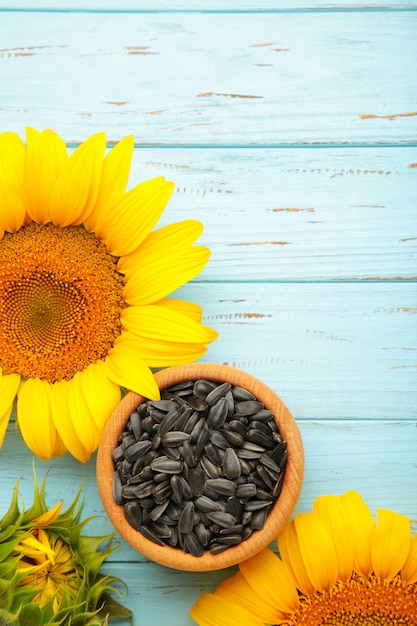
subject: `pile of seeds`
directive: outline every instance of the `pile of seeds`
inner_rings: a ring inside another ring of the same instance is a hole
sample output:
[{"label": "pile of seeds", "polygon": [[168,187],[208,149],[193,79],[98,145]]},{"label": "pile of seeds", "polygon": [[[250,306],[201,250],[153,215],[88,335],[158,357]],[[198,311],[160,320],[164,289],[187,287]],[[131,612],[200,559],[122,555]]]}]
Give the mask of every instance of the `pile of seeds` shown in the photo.
[{"label": "pile of seeds", "polygon": [[207,549],[216,554],[248,538],[254,530],[262,530],[268,514],[281,492],[287,457],[286,443],[279,433],[271,412],[247,390],[227,382],[221,383],[200,379],[182,382],[162,392],[161,401],[143,401],[131,415],[112,455],[115,468],[113,483],[113,496],[116,503],[124,506],[125,517],[131,526],[155,543],[179,548],[195,556],[201,556]]}]

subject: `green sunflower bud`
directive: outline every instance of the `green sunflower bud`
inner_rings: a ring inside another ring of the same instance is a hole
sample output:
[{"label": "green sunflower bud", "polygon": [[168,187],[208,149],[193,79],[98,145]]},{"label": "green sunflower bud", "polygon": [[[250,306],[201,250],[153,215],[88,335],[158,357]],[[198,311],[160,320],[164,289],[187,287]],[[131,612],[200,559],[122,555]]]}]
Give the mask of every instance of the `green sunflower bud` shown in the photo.
[{"label": "green sunflower bud", "polygon": [[102,626],[108,624],[109,619],[123,617],[132,620],[131,612],[116,600],[114,595],[121,597],[118,585],[126,587],[121,579],[100,572],[101,565],[117,547],[111,545],[113,535],[95,537],[82,534],[85,527],[93,517],[80,521],[82,506],[79,502],[82,486],[68,509],[62,511],[62,502],[48,509],[45,500],[46,477],[39,488],[35,471],[33,505],[29,509],[19,508],[18,481],[15,486],[9,509],[0,521],[0,626],[22,626],[30,623],[39,626],[52,626],[60,624],[75,626]]}]

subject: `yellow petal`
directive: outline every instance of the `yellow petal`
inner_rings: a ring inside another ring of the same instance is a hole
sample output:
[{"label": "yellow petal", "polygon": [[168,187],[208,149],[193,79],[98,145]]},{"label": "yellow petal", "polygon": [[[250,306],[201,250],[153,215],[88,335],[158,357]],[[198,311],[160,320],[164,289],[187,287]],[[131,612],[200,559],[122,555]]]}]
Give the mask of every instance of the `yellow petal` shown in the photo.
[{"label": "yellow petal", "polygon": [[331,536],[327,529],[313,514],[307,513],[302,513],[295,516],[294,522],[301,554],[307,574],[311,582],[316,589],[322,592],[327,591],[336,583],[338,571],[338,565],[336,553]]},{"label": "yellow petal", "polygon": [[407,558],[401,570],[402,579],[409,583],[417,583],[417,533],[415,533],[411,540],[410,545],[409,553]]},{"label": "yellow petal", "polygon": [[359,493],[351,489],[341,497],[341,502],[345,509],[345,513],[349,529],[349,535],[352,542],[354,553],[354,569],[358,574],[367,577],[372,573],[371,548],[375,526],[372,514]]},{"label": "yellow petal", "polygon": [[133,136],[131,135],[124,138],[113,147],[106,156],[104,160],[100,185],[96,202],[92,212],[84,221],[84,223],[87,229],[96,233],[97,237],[101,239],[104,233],[108,219],[112,215],[113,207],[122,198],[128,181],[131,163],[134,144]]},{"label": "yellow petal", "polygon": [[224,581],[215,589],[214,594],[232,602],[234,602],[241,606],[257,617],[263,622],[270,624],[275,624],[281,620],[285,619],[286,615],[264,602],[260,596],[254,591],[247,582],[242,573],[239,571],[234,575]]},{"label": "yellow petal", "polygon": [[104,238],[105,245],[110,253],[115,256],[128,255],[138,248],[151,231],[159,219],[167,204],[174,188],[174,184],[165,180],[162,176],[141,183],[127,193],[123,198],[114,208],[106,224]]},{"label": "yellow petal", "polygon": [[293,577],[287,565],[280,560],[269,548],[266,548],[247,560],[240,563],[239,568],[248,583],[257,594],[261,597],[263,601],[279,611],[286,613],[290,613],[298,609],[299,603],[299,598]]},{"label": "yellow petal", "polygon": [[293,520],[286,524],[278,536],[278,549],[283,562],[287,564],[292,573],[298,589],[306,595],[314,594],[315,589],[308,577],[299,547],[297,534]]},{"label": "yellow petal", "polygon": [[182,314],[164,307],[153,305],[146,305],[144,306],[133,306],[125,308],[121,314],[121,320],[124,327],[133,333],[143,337],[151,339],[155,338],[159,341],[174,341],[182,343],[204,343],[208,337],[204,327]]},{"label": "yellow petal", "polygon": [[[53,564],[55,555],[53,550],[50,546],[49,541],[37,540],[33,535],[29,534],[27,537],[23,538],[21,542],[19,543],[19,547],[25,555],[29,557],[34,559],[35,561],[40,562],[47,556],[49,561],[50,560]],[[43,534],[42,536],[39,528],[39,536],[42,540]]]},{"label": "yellow petal", "polygon": [[195,622],[200,626],[264,626],[263,621],[255,616],[244,608],[219,596],[207,593],[204,593],[190,611],[190,615]]},{"label": "yellow petal", "polygon": [[345,512],[345,508],[340,497],[332,495],[317,497],[313,505],[312,512],[321,522],[325,526],[332,537],[337,556],[338,566],[338,571],[337,578],[345,582],[351,578],[353,570],[354,554],[354,550],[350,535],[350,527]]},{"label": "yellow petal", "polygon": [[49,200],[49,213],[51,221],[57,226],[63,227],[80,224],[93,210],[99,190],[106,138],[104,133],[99,133],[90,137],[74,151],[61,172],[52,190]]},{"label": "yellow petal", "polygon": [[57,430],[65,446],[74,457],[81,462],[88,462],[91,453],[87,451],[80,439],[73,424],[69,408],[69,381],[62,380],[55,383],[52,387],[51,403],[53,419]]},{"label": "yellow petal", "polygon": [[157,340],[144,338],[133,335],[135,343],[135,348],[137,352],[148,367],[155,368],[165,367],[187,363],[194,361],[200,358],[207,352],[207,348],[201,344],[157,341]]},{"label": "yellow petal", "polygon": [[131,333],[125,332],[116,339],[105,360],[107,374],[110,379],[117,384],[150,399],[159,399],[160,395],[158,387],[154,377],[148,366],[143,360],[140,353],[137,348],[137,339]]},{"label": "yellow petal", "polygon": [[42,460],[48,460],[55,454],[56,429],[52,418],[51,405],[51,386],[47,381],[33,378],[25,381],[20,387],[18,393],[17,410],[18,424],[24,440],[27,446]]},{"label": "yellow petal", "polygon": [[20,376],[16,374],[4,375],[3,377],[1,367],[0,369],[0,396],[1,400],[0,417],[0,447],[2,446],[7,428],[13,406],[13,403],[17,393],[20,381]]},{"label": "yellow petal", "polygon": [[24,194],[26,210],[31,219],[38,223],[43,224],[50,220],[48,208],[51,194],[60,172],[68,160],[65,144],[59,136],[50,129],[40,132],[32,128],[27,128],[26,155],[24,174]]},{"label": "yellow petal", "polygon": [[[145,249],[148,256],[160,254],[161,250],[165,253],[169,252],[181,254],[180,253],[191,246],[199,237],[204,229],[200,221],[194,220],[184,220],[166,226],[150,233],[146,240],[141,247]],[[141,251],[139,250],[131,254],[125,255],[119,259],[118,266],[118,271],[124,274],[128,277],[142,270]],[[165,246],[165,251],[162,250]]]},{"label": "yellow petal", "polygon": [[200,323],[202,319],[202,310],[201,306],[195,303],[172,298],[164,298],[154,303],[154,304],[158,306],[162,306],[172,310],[176,311],[185,315],[196,322]]},{"label": "yellow petal", "polygon": [[411,537],[411,527],[410,520],[406,517],[393,511],[382,509],[377,509],[377,521],[372,546],[371,557],[374,574],[385,580],[390,580],[397,575],[405,563],[409,553]]},{"label": "yellow petal", "polygon": [[9,132],[0,134],[0,229],[3,231],[15,232],[23,225],[25,217],[26,211],[22,190],[23,184],[23,177],[25,158],[25,148],[23,142],[17,134]]},{"label": "yellow petal", "polygon": [[97,448],[99,443],[101,434],[92,416],[84,394],[82,383],[82,372],[77,372],[69,382],[69,388],[68,397],[69,409],[72,423],[75,429],[76,433],[84,448],[90,453],[94,452]]},{"label": "yellow petal", "polygon": [[80,373],[80,378],[82,390],[90,412],[96,424],[98,430],[101,434],[111,414],[121,399],[121,393],[120,386],[108,378],[106,371],[106,367],[104,361],[98,361],[89,366]]},{"label": "yellow petal", "polygon": [[60,514],[62,507],[62,502],[59,503],[44,513],[40,515],[33,519],[33,525],[38,527],[39,526],[46,526],[52,524],[57,518]]},{"label": "yellow petal", "polygon": [[206,265],[211,252],[206,248],[201,246],[195,246],[177,254],[167,248],[164,253],[163,247],[155,254],[149,254],[145,243],[139,251],[138,256],[140,270],[128,278],[123,293],[123,297],[128,304],[135,305],[143,305],[150,304],[164,297],[196,276]]}]

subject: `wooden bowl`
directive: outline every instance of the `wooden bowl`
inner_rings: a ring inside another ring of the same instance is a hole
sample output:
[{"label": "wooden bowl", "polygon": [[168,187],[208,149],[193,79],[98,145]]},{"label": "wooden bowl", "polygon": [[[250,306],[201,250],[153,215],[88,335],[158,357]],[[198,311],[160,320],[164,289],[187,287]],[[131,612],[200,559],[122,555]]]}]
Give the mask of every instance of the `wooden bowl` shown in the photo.
[{"label": "wooden bowl", "polygon": [[278,499],[270,511],[262,530],[254,530],[250,537],[218,554],[214,555],[207,549],[202,556],[194,556],[178,548],[166,545],[161,546],[149,540],[129,525],[125,517],[123,506],[115,503],[113,496],[113,486],[114,466],[111,454],[118,444],[118,439],[126,424],[132,411],[146,399],[135,393],[129,391],[113,412],[105,429],[98,451],[96,470],[99,493],[108,516],[113,525],[128,544],[153,561],[172,568],[191,571],[205,571],[221,569],[234,565],[258,553],[274,539],[292,514],[300,494],[303,480],[304,466],[304,456],[302,440],[298,428],[292,415],[280,398],[266,385],[252,376],[236,368],[224,365],[203,362],[168,368],[157,373],[156,378],[161,391],[184,380],[205,379],[220,383],[228,381],[233,385],[243,387],[249,391],[272,412],[282,438],[287,442],[288,458],[282,490]]}]

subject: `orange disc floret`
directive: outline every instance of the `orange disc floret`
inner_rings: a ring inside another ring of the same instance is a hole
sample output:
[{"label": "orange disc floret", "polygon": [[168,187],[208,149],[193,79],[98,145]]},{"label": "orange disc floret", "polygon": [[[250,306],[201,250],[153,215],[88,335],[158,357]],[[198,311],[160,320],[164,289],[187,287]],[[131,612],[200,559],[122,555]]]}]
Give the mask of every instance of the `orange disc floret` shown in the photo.
[{"label": "orange disc floret", "polygon": [[52,224],[40,225],[32,222],[12,235],[6,234],[0,242],[0,365],[4,373],[18,373],[24,378],[41,378],[51,383],[72,378],[76,372],[82,370],[92,363],[104,358],[121,331],[120,315],[125,305],[122,294],[123,278],[117,271],[116,266],[118,259],[109,254],[103,244],[81,226],[57,227]]}]

